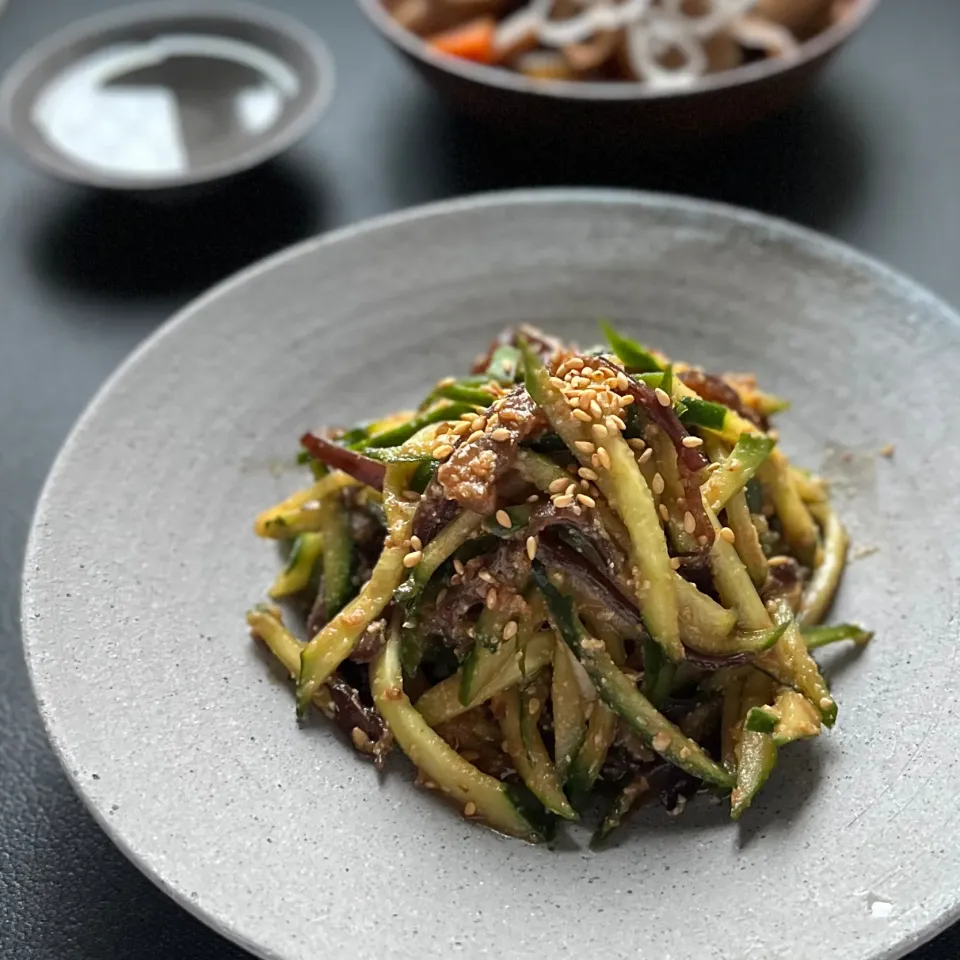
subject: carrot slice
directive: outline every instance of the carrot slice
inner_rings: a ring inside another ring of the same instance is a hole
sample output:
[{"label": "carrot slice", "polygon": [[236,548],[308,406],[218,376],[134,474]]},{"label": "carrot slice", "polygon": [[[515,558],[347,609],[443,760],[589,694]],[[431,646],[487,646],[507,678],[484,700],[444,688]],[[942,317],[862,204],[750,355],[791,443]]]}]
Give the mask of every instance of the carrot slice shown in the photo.
[{"label": "carrot slice", "polygon": [[494,42],[496,30],[496,21],[491,17],[481,17],[460,26],[434,35],[427,39],[428,46],[437,52],[467,60],[488,64],[494,63],[497,58]]}]

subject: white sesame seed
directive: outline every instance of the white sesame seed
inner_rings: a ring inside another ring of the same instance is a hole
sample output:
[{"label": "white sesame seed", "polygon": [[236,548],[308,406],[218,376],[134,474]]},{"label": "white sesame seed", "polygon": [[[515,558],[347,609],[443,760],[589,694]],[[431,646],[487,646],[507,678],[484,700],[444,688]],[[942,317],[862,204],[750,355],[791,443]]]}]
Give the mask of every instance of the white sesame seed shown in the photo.
[{"label": "white sesame seed", "polygon": [[665,483],[663,478],[658,471],[654,476],[652,482],[652,489],[654,494],[658,496],[663,493],[665,487]]},{"label": "white sesame seed", "polygon": [[675,571],[679,569],[681,565],[681,560],[677,557],[672,557],[670,560],[670,564],[671,568]]},{"label": "white sesame seed", "polygon": [[653,749],[659,752],[667,749],[670,745],[671,739],[668,733],[661,731],[654,736],[652,742]]},{"label": "white sesame seed", "polygon": [[575,407],[572,411],[572,415],[582,422],[590,422],[591,419],[590,414],[585,411]]},{"label": "white sesame seed", "polygon": [[595,399],[590,402],[590,411],[594,418],[597,419],[601,418],[603,416],[603,412],[599,404]]},{"label": "white sesame seed", "polygon": [[549,379],[550,384],[559,389],[564,389],[566,385],[564,381],[559,376],[554,376]]},{"label": "white sesame seed", "polygon": [[479,416],[472,419],[471,426],[473,430],[484,430],[487,424],[487,419],[483,416]]},{"label": "white sesame seed", "polygon": [[496,441],[504,441],[509,440],[511,435],[509,430],[504,427],[500,427],[492,432],[491,436]]},{"label": "white sesame seed", "polygon": [[417,550],[409,553],[403,558],[403,566],[409,569],[415,567],[421,560],[423,555],[421,550]]},{"label": "white sesame seed", "polygon": [[582,493],[578,493],[576,499],[582,504],[587,507],[592,508],[596,507],[596,501],[591,497],[587,495]]},{"label": "white sesame seed", "polygon": [[627,390],[629,387],[629,382],[624,372],[619,370],[617,373],[616,380],[618,387],[622,390]]},{"label": "white sesame seed", "polygon": [[495,608],[497,601],[497,591],[495,587],[491,587],[487,593],[485,599],[485,606],[491,610]]},{"label": "white sesame seed", "polygon": [[465,817],[472,817],[476,814],[477,810],[476,804],[472,800],[464,806],[463,812]]},{"label": "white sesame seed", "polygon": [[568,483],[567,479],[564,477],[558,477],[549,484],[548,489],[549,492],[554,494],[562,492],[566,487]]},{"label": "white sesame seed", "polygon": [[496,582],[493,576],[486,570],[480,570],[477,575],[479,579],[488,584],[492,585]]},{"label": "white sesame seed", "polygon": [[651,459],[653,455],[653,448],[648,448],[642,453],[638,459],[638,464],[643,465]]},{"label": "white sesame seed", "polygon": [[475,442],[481,438],[484,434],[482,430],[475,430],[467,437],[465,442],[469,444]]},{"label": "white sesame seed", "polygon": [[736,539],[734,531],[730,528],[725,526],[720,529],[720,536],[727,542],[733,544]]},{"label": "white sesame seed", "polygon": [[669,395],[662,388],[658,387],[655,390],[656,397],[661,406],[667,407],[671,405],[671,400]]},{"label": "white sesame seed", "polygon": [[669,510],[666,505],[661,503],[659,506],[659,512],[662,519],[666,523],[669,519]]},{"label": "white sesame seed", "polygon": [[696,528],[696,521],[693,515],[689,510],[684,515],[683,525],[685,531],[689,534],[695,533]]},{"label": "white sesame seed", "polygon": [[641,438],[631,438],[627,440],[628,445],[637,452],[642,452],[646,447],[646,442]]},{"label": "white sesame seed", "polygon": [[577,357],[573,357],[566,361],[566,365],[570,370],[577,369],[584,369],[585,362],[581,358]]},{"label": "white sesame seed", "polygon": [[528,536],[526,543],[526,551],[529,559],[533,561],[536,555],[538,546],[538,542],[535,536]]},{"label": "white sesame seed", "polygon": [[496,512],[496,519],[499,525],[506,528],[512,527],[512,522],[508,513],[505,510],[501,509]]},{"label": "white sesame seed", "polygon": [[573,482],[568,484],[564,491],[564,495],[573,495],[576,490],[576,484],[577,483]]},{"label": "white sesame seed", "polygon": [[434,459],[441,460],[445,459],[453,453],[454,449],[449,443],[443,443],[433,448],[432,452],[432,456]]},{"label": "white sesame seed", "polygon": [[634,403],[636,398],[631,394],[627,394],[619,397],[619,402],[621,407],[626,407]]},{"label": "white sesame seed", "polygon": [[514,620],[509,620],[504,627],[502,636],[504,640],[508,640],[515,636],[518,630],[518,623]]},{"label": "white sesame seed", "polygon": [[527,497],[527,503],[534,503],[538,502],[539,498],[539,494],[532,494]]},{"label": "white sesame seed", "polygon": [[574,446],[580,452],[589,455],[595,452],[595,446],[592,442],[579,440],[581,441],[575,441]]},{"label": "white sesame seed", "polygon": [[554,505],[559,509],[568,508],[573,502],[573,496],[564,493],[563,495],[555,497],[553,501]]},{"label": "white sesame seed", "polygon": [[626,429],[626,424],[620,417],[614,414],[612,414],[606,418],[606,425],[608,430],[612,433],[618,430],[622,431]]},{"label": "white sesame seed", "polygon": [[611,459],[607,449],[602,447],[598,449],[597,455],[603,468],[610,471],[612,464]]},{"label": "white sesame seed", "polygon": [[578,471],[580,477],[584,478],[586,480],[591,480],[595,481],[599,479],[598,474],[592,469],[585,467],[581,467]]},{"label": "white sesame seed", "polygon": [[700,447],[703,443],[702,438],[694,436],[687,436],[683,438],[682,443],[686,448],[695,448]]},{"label": "white sesame seed", "polygon": [[463,436],[470,432],[470,424],[465,422],[458,422],[453,428],[453,432],[458,438]]},{"label": "white sesame seed", "polygon": [[422,540],[417,536],[415,535],[410,538],[410,546],[415,550],[422,550]]},{"label": "white sesame seed", "polygon": [[588,365],[584,365],[581,370],[581,375],[585,377],[590,377],[594,372],[593,368]]},{"label": "white sesame seed", "polygon": [[463,562],[458,558],[453,558],[453,565],[457,575],[463,576],[465,569]]},{"label": "white sesame seed", "polygon": [[460,420],[470,424],[477,416],[473,413],[465,413],[460,415]]},{"label": "white sesame seed", "polygon": [[594,423],[591,429],[594,436],[599,440],[603,440],[609,436],[609,432],[606,426],[601,423]]},{"label": "white sesame seed", "polygon": [[538,698],[533,697],[528,701],[528,713],[532,716],[536,715],[540,708],[540,702]]}]

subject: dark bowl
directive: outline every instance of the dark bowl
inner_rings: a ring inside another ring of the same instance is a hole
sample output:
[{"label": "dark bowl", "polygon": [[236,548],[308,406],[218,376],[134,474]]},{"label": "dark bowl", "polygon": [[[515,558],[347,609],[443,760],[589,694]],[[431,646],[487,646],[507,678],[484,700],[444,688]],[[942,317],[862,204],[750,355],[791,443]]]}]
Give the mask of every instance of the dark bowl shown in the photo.
[{"label": "dark bowl", "polygon": [[736,132],[776,114],[798,99],[810,86],[829,61],[865,23],[880,0],[856,0],[842,20],[804,43],[798,56],[789,60],[770,59],[710,75],[686,91],[651,90],[639,83],[553,81],[540,83],[503,68],[485,66],[434,53],[419,37],[398,25],[378,0],[356,0],[375,28],[398,49],[456,111],[510,132],[548,132],[580,140],[587,135],[605,143],[627,140],[635,145],[660,146],[700,137]]}]

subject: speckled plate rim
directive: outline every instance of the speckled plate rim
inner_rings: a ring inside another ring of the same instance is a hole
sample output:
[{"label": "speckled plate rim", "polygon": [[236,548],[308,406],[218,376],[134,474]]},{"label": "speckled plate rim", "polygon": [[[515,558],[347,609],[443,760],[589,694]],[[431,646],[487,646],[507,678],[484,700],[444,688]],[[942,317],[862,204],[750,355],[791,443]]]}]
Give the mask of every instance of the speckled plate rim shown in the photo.
[{"label": "speckled plate rim", "polygon": [[[31,572],[39,559],[40,529],[55,506],[50,493],[69,465],[88,423],[95,418],[114,390],[157,345],[190,324],[205,307],[229,291],[242,286],[286,262],[339,243],[407,223],[441,217],[453,217],[472,210],[495,207],[515,208],[519,213],[530,207],[584,203],[608,205],[614,210],[628,206],[726,218],[737,225],[758,231],[768,239],[790,242],[794,247],[829,254],[836,262],[870,272],[905,297],[933,309],[960,329],[960,314],[943,299],[895,269],[843,243],[780,218],[729,205],[682,196],[635,191],[581,188],[493,192],[425,205],[371,219],[293,245],[238,272],[192,301],[135,348],[98,390],[67,436],[45,481],[33,516],[24,559],[21,600],[21,629],[28,672],[48,739],[73,789],[113,843],[157,887],[205,925],[262,960],[287,960],[286,956],[241,931],[192,899],[189,891],[171,881],[163,869],[138,853],[112,818],[107,805],[96,801],[77,774],[69,729],[58,724],[46,703],[43,673],[38,670],[33,651],[44,642],[45,629],[33,627],[31,587],[36,578]],[[897,943],[875,954],[870,960],[900,960],[960,920],[960,893],[948,910],[916,912]]]},{"label": "speckled plate rim", "polygon": [[[20,151],[22,155],[48,174],[81,185],[128,192],[180,189],[224,179],[254,168],[292,147],[322,118],[332,103],[337,83],[335,60],[327,45],[318,34],[293,17],[241,0],[200,0],[195,4],[185,0],[149,0],[130,6],[114,8],[69,24],[29,49],[0,77],[0,133]],[[183,17],[214,17],[257,25],[285,37],[299,46],[314,65],[318,79],[316,87],[298,114],[282,129],[258,145],[196,171],[171,176],[127,177],[84,168],[51,150],[51,157],[16,135],[14,128],[13,103],[18,90],[43,63],[60,51],[99,33],[127,26],[135,27],[145,20],[159,21]],[[0,0],[1,15],[7,0]]]},{"label": "speckled plate rim", "polygon": [[816,59],[844,43],[864,25],[879,5],[880,0],[859,0],[859,6],[850,16],[803,43],[798,56],[788,60],[769,59],[708,75],[689,88],[652,90],[641,82],[601,82],[557,81],[538,83],[506,69],[484,65],[436,53],[416,35],[398,25],[383,6],[382,0],[356,0],[360,8],[374,27],[405,53],[438,69],[476,83],[529,95],[557,99],[609,101],[649,101],[674,100],[738,87],[783,73]]}]

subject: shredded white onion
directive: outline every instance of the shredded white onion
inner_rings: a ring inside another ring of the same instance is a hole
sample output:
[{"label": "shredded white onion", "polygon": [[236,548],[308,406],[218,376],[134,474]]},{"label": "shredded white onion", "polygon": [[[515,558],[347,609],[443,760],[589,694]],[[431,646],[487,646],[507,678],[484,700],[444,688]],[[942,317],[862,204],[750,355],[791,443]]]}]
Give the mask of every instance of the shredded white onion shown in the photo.
[{"label": "shredded white onion", "polygon": [[[650,85],[659,89],[681,89],[689,86],[706,73],[708,60],[702,44],[697,36],[685,28],[680,21],[660,17],[647,24],[637,24],[627,32],[627,54],[634,72]],[[684,59],[678,67],[668,67],[662,65],[662,60],[669,51],[677,51]]]},{"label": "shredded white onion", "polygon": [[731,26],[731,33],[736,40],[745,46],[761,49],[771,56],[786,57],[793,57],[799,52],[800,46],[793,34],[787,28],[773,22],[753,16],[744,16],[737,19]]},{"label": "shredded white onion", "polygon": [[[494,41],[496,48],[502,51],[511,50],[530,39],[547,48],[560,48],[586,42],[601,32],[625,30],[626,52],[634,73],[650,86],[659,89],[674,89],[690,86],[707,72],[709,62],[704,43],[721,31],[730,28],[754,7],[758,0],[705,0],[707,12],[696,15],[684,13],[684,0],[575,0],[584,12],[562,19],[552,19],[557,0],[530,0],[529,4],[505,19],[498,28]],[[681,61],[677,67],[663,65],[665,57],[671,53],[680,55]],[[765,35],[773,46],[778,46],[784,39],[778,30]]]},{"label": "shredded white onion", "polygon": [[709,8],[706,13],[695,16],[686,15],[683,11],[684,0],[661,0],[661,7],[665,13],[684,22],[698,38],[708,39],[726,27],[739,17],[753,8],[759,0],[705,0]]},{"label": "shredded white onion", "polygon": [[545,20],[539,31],[539,39],[544,45],[560,47],[589,40],[595,33],[622,29],[639,20],[647,14],[651,6],[651,0],[625,0],[619,4],[599,3],[587,9],[579,16],[557,21]]}]

